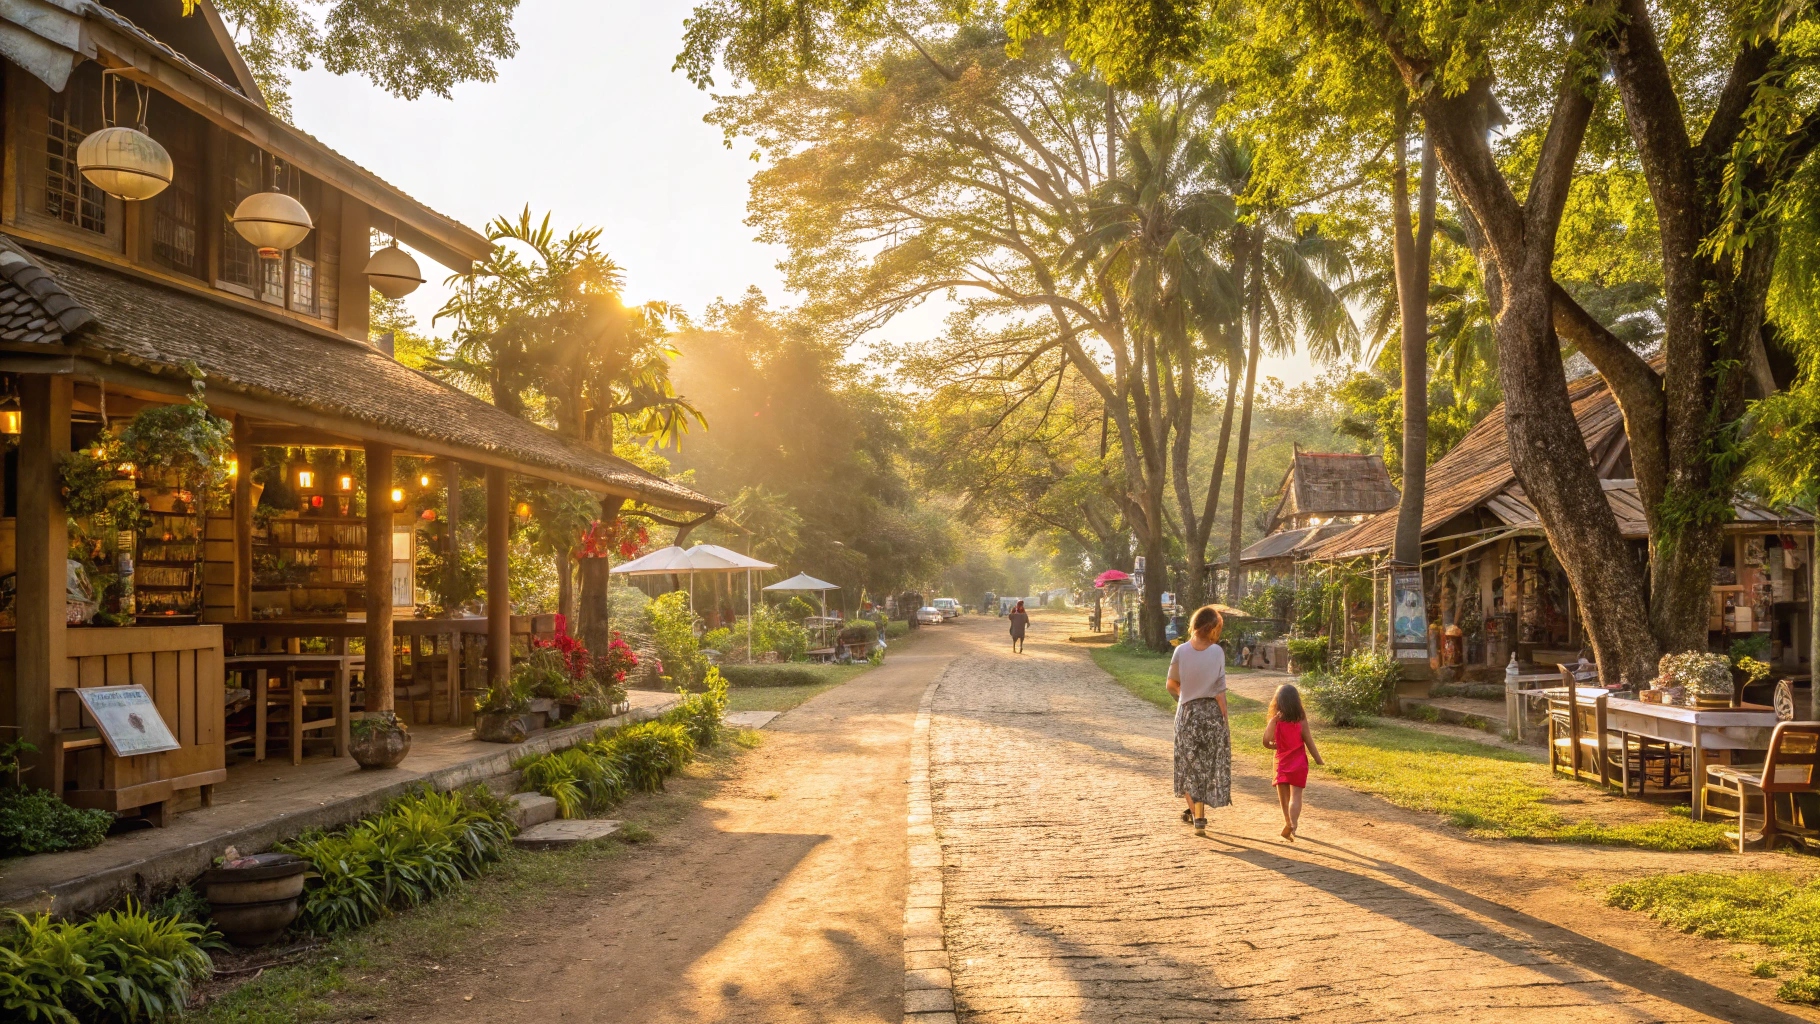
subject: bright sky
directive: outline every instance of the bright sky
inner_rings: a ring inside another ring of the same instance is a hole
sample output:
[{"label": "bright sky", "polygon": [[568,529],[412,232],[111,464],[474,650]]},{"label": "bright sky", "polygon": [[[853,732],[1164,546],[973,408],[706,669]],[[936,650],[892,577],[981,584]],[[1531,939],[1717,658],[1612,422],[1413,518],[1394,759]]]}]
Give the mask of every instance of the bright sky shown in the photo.
[{"label": "bright sky", "polygon": [[[734,299],[755,283],[778,305],[794,304],[775,266],[782,250],[759,244],[744,221],[751,147],[738,141],[728,150],[718,129],[702,121],[712,101],[671,68],[693,0],[531,0],[520,5],[515,26],[521,49],[493,83],[470,83],[457,88],[452,99],[398,100],[358,77],[339,78],[318,69],[298,76],[292,93],[296,124],[429,206],[480,231],[493,216],[516,213],[528,201],[536,214],[552,211],[557,228],[601,226],[606,249],[625,270],[628,298],[670,300],[697,316],[717,297]],[[447,293],[440,282],[447,272],[423,259],[429,283],[407,300],[425,328]],[[892,341],[911,341],[939,330],[940,319],[925,314],[891,326]],[[1265,360],[1260,371],[1296,384],[1317,374],[1301,360]]]}]

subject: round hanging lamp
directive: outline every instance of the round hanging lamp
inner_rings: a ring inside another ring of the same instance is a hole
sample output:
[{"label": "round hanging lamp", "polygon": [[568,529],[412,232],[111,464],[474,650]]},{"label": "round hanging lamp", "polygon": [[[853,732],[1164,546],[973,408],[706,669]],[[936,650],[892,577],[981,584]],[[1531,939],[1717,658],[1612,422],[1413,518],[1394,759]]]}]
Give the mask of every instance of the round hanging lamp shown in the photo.
[{"label": "round hanging lamp", "polygon": [[87,180],[111,196],[131,201],[150,199],[164,190],[172,181],[174,170],[172,159],[162,145],[145,133],[131,127],[115,126],[101,129],[86,136],[77,148],[77,163],[80,171]]},{"label": "round hanging lamp", "polygon": [[313,223],[307,209],[293,197],[279,192],[259,192],[248,196],[238,204],[232,218],[236,231],[249,242],[258,248],[260,257],[275,258],[302,242],[313,229]]},{"label": "round hanging lamp", "polygon": [[389,299],[399,299],[411,293],[424,282],[419,265],[411,255],[398,247],[395,242],[374,252],[364,271],[372,288]]}]

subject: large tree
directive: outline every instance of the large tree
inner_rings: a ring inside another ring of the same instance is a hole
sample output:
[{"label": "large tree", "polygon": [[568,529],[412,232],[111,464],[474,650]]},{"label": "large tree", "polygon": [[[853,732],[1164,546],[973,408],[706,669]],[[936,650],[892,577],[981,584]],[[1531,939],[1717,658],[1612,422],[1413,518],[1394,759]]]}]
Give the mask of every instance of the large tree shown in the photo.
[{"label": "large tree", "polygon": [[[1472,16],[1435,17],[1430,7],[1398,2],[1318,0],[1274,6],[1193,2],[1028,0],[1021,6],[1028,25],[1067,32],[1079,56],[1122,68],[1194,54],[1232,28],[1305,39],[1309,62],[1338,89],[1362,56],[1391,62],[1426,125],[1453,192],[1473,220],[1497,294],[1496,337],[1514,467],[1573,586],[1603,671],[1636,685],[1653,676],[1661,652],[1704,648],[1710,584],[1739,463],[1735,427],[1748,390],[1774,388],[1763,338],[1764,314],[1792,183],[1806,174],[1820,125],[1810,45],[1816,12],[1811,6],[1734,8],[1706,2],[1657,8],[1641,0],[1476,8]],[[1648,186],[1664,289],[1660,356],[1652,363],[1596,318],[1556,280],[1558,236],[1583,161],[1633,161]],[[1562,343],[1583,352],[1610,385],[1624,416],[1631,459],[1649,525],[1651,557],[1645,566],[1631,555],[1588,459],[1567,398]]]}]

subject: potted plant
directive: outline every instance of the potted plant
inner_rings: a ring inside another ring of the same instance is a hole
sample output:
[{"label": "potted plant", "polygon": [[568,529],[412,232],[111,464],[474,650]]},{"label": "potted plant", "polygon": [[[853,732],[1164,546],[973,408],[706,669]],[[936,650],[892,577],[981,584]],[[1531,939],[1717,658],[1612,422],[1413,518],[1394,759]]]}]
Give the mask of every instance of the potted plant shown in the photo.
[{"label": "potted plant", "polygon": [[234,847],[229,847],[213,868],[202,875],[197,883],[209,905],[213,926],[234,945],[244,947],[264,945],[279,939],[298,915],[301,896],[311,867],[309,862],[291,854],[270,852],[242,858]]},{"label": "potted plant", "polygon": [[399,721],[395,712],[389,710],[359,713],[350,722],[350,754],[362,769],[386,769],[396,767],[410,751],[411,736],[403,723]]},{"label": "potted plant", "polygon": [[[1688,703],[1708,707],[1729,705],[1734,686],[1730,661],[1725,655],[1694,652],[1664,655],[1658,665],[1659,675],[1654,684],[1655,689],[1665,691],[1663,703]],[[1686,696],[1679,699],[1676,690]]]},{"label": "potted plant", "polygon": [[478,739],[490,742],[521,743],[537,726],[531,722],[530,693],[519,685],[521,676],[515,672],[511,679],[491,687],[484,692],[476,708],[475,734]]}]

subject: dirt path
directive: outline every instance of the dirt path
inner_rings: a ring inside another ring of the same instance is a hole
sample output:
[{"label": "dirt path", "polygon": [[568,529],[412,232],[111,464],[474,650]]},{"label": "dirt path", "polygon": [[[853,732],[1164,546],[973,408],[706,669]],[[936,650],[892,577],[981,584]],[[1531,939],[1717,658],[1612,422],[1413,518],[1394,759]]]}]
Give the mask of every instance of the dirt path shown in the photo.
[{"label": "dirt path", "polygon": [[901,1021],[903,1012],[903,920],[906,886],[906,796],[910,737],[919,697],[947,663],[954,638],[935,635],[920,639],[909,651],[778,718],[712,797],[635,856],[604,867],[582,898],[498,937],[499,947],[463,966],[459,983],[438,991],[416,992],[382,1019],[403,1022],[694,1022],[707,1021],[848,1022]]},{"label": "dirt path", "polygon": [[1290,846],[1273,835],[1280,822],[1269,780],[1242,759],[1235,767],[1235,807],[1217,812],[1208,839],[1196,839],[1176,818],[1180,803],[1170,795],[1170,719],[1110,681],[1078,646],[1038,632],[1019,659],[1002,649],[997,631],[963,630],[957,638],[972,646],[944,674],[933,705],[930,772],[944,864],[944,926],[960,1021],[1316,1020],[1336,1024],[1380,1020],[1528,1021],[1542,1014],[1577,1021],[1800,1021],[1814,1015],[1773,1001],[1774,982],[1750,979],[1725,945],[1676,935],[1599,902],[1604,885],[1630,874],[1771,864],[1774,860],[1480,840],[1375,798],[1317,780],[1310,789],[1304,841]]}]

